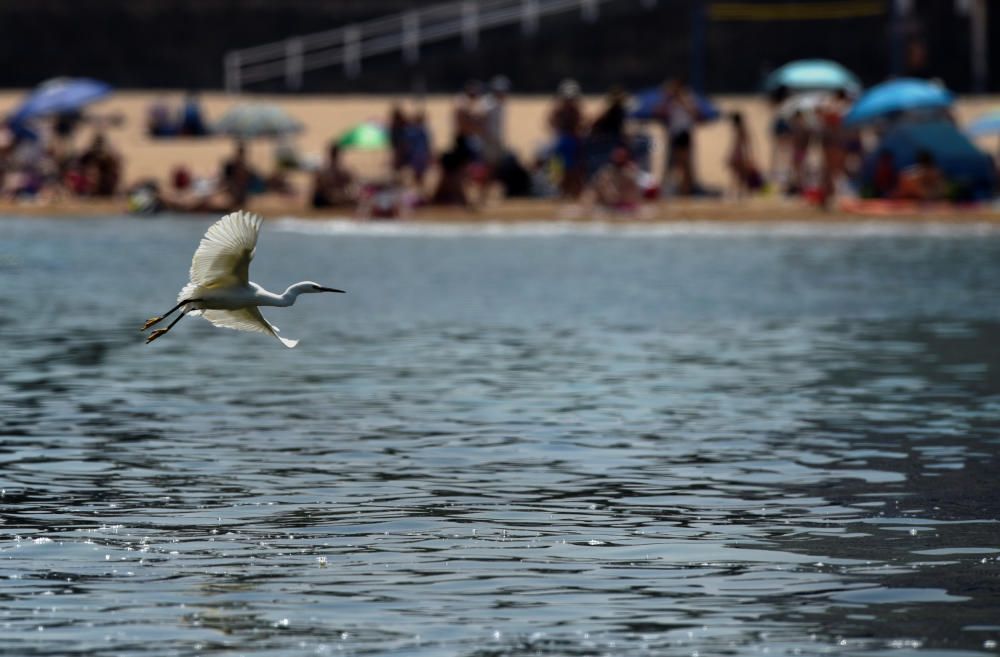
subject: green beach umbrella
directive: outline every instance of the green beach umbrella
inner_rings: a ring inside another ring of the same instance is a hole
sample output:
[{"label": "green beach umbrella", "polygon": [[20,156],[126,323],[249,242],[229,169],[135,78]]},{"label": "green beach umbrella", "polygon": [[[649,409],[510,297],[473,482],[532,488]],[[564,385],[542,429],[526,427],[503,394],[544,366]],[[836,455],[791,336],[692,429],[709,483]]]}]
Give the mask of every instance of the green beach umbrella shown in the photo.
[{"label": "green beach umbrella", "polygon": [[389,144],[388,136],[385,130],[379,125],[372,123],[362,123],[352,128],[346,132],[337,140],[337,144],[343,148],[353,148],[367,150],[372,150],[384,148]]}]

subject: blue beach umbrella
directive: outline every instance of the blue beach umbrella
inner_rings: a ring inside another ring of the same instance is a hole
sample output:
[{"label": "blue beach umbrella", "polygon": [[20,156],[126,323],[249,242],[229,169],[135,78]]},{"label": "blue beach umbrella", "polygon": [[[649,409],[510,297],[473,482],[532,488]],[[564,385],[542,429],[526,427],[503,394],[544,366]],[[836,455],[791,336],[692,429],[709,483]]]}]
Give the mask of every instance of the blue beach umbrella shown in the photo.
[{"label": "blue beach umbrella", "polygon": [[111,86],[103,82],[87,78],[54,78],[39,85],[15,111],[11,119],[16,122],[36,117],[75,111],[110,94],[112,90]]},{"label": "blue beach umbrella", "polygon": [[[663,101],[663,91],[661,86],[655,86],[639,91],[634,96],[631,108],[628,114],[629,118],[644,120],[657,118],[656,111]],[[717,107],[706,97],[696,92],[691,92],[698,110],[698,122],[710,122],[719,118],[721,114]]]},{"label": "blue beach umbrella", "polygon": [[919,79],[909,78],[900,78],[879,84],[867,91],[853,106],[844,119],[845,124],[851,125],[865,122],[899,112],[924,109],[941,109],[949,107],[954,101],[954,95],[941,85]]},{"label": "blue beach umbrella", "polygon": [[794,91],[830,91],[842,89],[851,94],[857,94],[861,89],[861,83],[855,75],[835,61],[822,59],[808,59],[795,61],[785,64],[774,71],[766,78],[764,86],[766,91],[770,92],[782,86]]},{"label": "blue beach umbrella", "polygon": [[967,131],[970,135],[978,137],[997,134],[1000,134],[1000,110],[994,110],[978,117],[969,124]]},{"label": "blue beach umbrella", "polygon": [[996,184],[996,176],[991,158],[975,146],[951,121],[939,119],[917,122],[899,122],[884,134],[877,148],[864,159],[860,174],[863,187],[873,185],[881,154],[888,153],[892,155],[895,170],[899,171],[915,163],[922,151],[932,154],[935,163],[965,199],[984,199],[992,197]]},{"label": "blue beach umbrella", "polygon": [[34,142],[39,140],[39,135],[37,129],[28,122],[19,121],[12,118],[5,122],[5,124],[15,140],[20,141],[22,140]]}]

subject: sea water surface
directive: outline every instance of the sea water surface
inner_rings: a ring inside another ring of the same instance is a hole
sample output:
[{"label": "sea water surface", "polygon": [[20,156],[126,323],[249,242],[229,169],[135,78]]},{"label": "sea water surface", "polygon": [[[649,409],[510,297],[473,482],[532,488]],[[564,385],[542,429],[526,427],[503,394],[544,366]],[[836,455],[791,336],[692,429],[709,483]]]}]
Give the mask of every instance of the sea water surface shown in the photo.
[{"label": "sea water surface", "polygon": [[348,290],[348,294],[303,296],[294,307],[263,312],[301,345],[290,351],[266,336],[225,331],[193,317],[148,347],[137,327],[172,304],[208,219],[4,220],[0,230],[0,655],[379,655],[488,657],[506,655],[996,655],[1000,628],[1000,231],[978,227],[669,225],[634,228],[534,224],[514,227],[408,226],[286,221],[266,222],[251,275],[271,290],[305,278]]}]

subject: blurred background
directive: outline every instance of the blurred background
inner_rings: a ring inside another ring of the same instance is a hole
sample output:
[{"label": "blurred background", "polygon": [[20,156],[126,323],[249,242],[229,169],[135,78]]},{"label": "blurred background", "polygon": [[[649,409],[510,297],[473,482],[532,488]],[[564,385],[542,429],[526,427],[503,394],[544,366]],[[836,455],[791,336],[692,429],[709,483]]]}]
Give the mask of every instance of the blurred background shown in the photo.
[{"label": "blurred background", "polygon": [[773,217],[835,211],[852,215],[947,214],[957,205],[984,216],[992,214],[1000,115],[989,95],[1000,83],[989,45],[1000,19],[985,0],[502,0],[415,2],[406,0],[257,2],[253,0],[90,2],[14,1],[0,5],[0,49],[11,63],[0,75],[0,115],[0,202],[73,215],[95,213],[221,212],[251,206],[265,213],[391,219],[432,214],[438,217],[487,209],[492,217],[523,219],[610,217],[632,219],[683,216]]}]

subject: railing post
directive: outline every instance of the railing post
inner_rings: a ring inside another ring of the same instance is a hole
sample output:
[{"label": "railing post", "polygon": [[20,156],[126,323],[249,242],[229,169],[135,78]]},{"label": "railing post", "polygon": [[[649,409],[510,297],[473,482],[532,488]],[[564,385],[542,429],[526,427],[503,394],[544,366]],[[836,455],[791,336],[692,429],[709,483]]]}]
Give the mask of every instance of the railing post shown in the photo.
[{"label": "railing post", "polygon": [[987,29],[988,25],[987,4],[986,0],[972,0],[969,10],[971,56],[972,90],[978,94],[986,93],[989,75],[989,58],[988,54],[989,42]]},{"label": "railing post", "polygon": [[521,7],[522,34],[527,35],[532,35],[537,33],[539,12],[538,7],[538,0],[522,0]]},{"label": "railing post", "polygon": [[904,67],[903,59],[904,53],[904,40],[906,29],[907,19],[912,8],[911,0],[891,0],[888,5],[889,9],[889,72],[892,77],[903,73]]},{"label": "railing post", "polygon": [[477,3],[471,0],[466,0],[462,5],[462,32],[463,44],[467,50],[473,50],[478,46],[479,32],[479,17]]},{"label": "railing post", "polygon": [[403,15],[403,31],[402,38],[404,61],[409,64],[414,64],[418,62],[420,57],[419,46],[420,48],[420,25],[419,14],[415,11],[409,11]]},{"label": "railing post", "polygon": [[706,37],[708,26],[708,9],[704,2],[696,2],[691,7],[690,46],[691,50],[690,73],[689,81],[692,88],[699,93],[703,93],[705,89],[705,84],[707,45]]},{"label": "railing post", "polygon": [[359,27],[355,25],[351,25],[346,28],[344,33],[343,62],[345,74],[350,78],[355,78],[359,76],[361,71],[361,35]]},{"label": "railing post", "polygon": [[224,82],[226,93],[235,94],[241,92],[241,56],[237,50],[226,53],[224,60]]},{"label": "railing post", "polygon": [[598,19],[598,0],[581,0],[581,8],[583,17],[585,21],[593,23]]},{"label": "railing post", "polygon": [[288,39],[285,43],[285,80],[287,89],[296,90],[301,89],[303,81],[303,42],[301,38],[296,37]]}]

